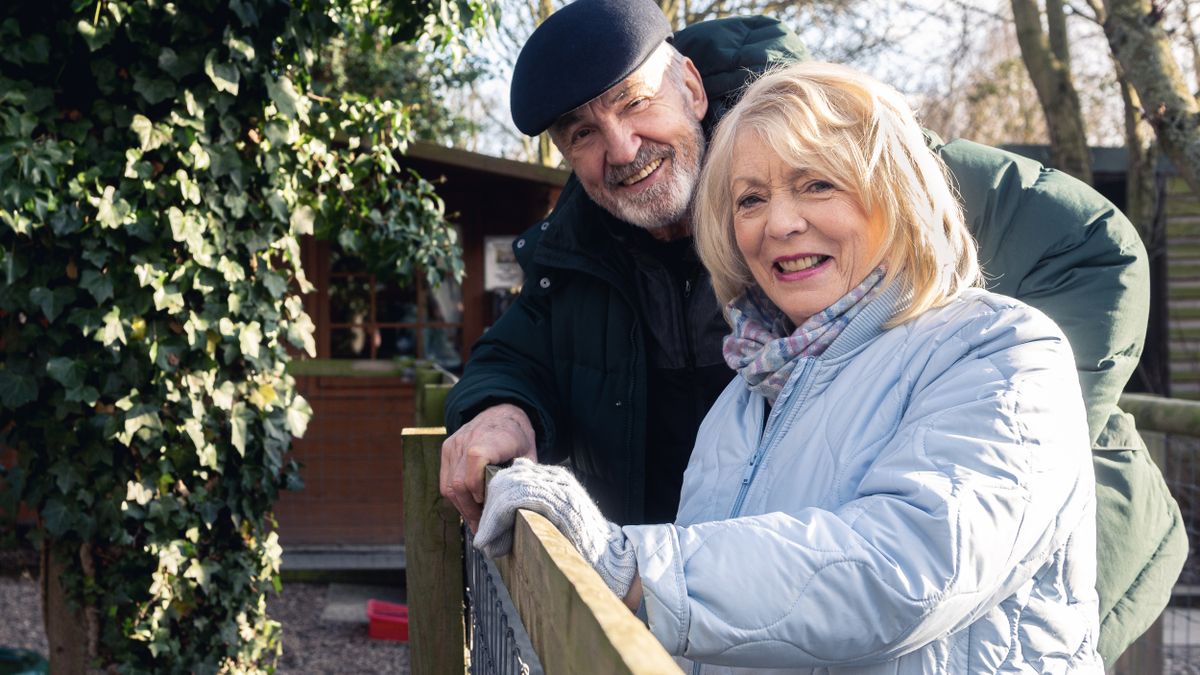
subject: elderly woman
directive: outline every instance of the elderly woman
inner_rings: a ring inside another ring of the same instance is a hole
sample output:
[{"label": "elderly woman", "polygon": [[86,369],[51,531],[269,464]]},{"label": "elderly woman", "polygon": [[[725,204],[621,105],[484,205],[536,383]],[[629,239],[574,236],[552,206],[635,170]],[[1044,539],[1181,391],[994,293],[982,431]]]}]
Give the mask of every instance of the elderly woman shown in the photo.
[{"label": "elderly woman", "polygon": [[621,527],[606,522],[567,470],[521,462],[493,480],[475,544],[492,555],[506,552],[515,508],[530,508],[548,516],[569,537],[619,596],[644,607],[651,631],[670,652],[727,672],[924,673],[1102,673],[1096,640],[1094,485],[1085,416],[1069,346],[1056,325],[1035,309],[979,289],[976,255],[946,174],[898,92],[840,65],[804,63],[766,74],[750,87],[714,133],[695,211],[697,245],[732,327],[724,352],[737,375],[704,419],[686,474],[675,524]]}]

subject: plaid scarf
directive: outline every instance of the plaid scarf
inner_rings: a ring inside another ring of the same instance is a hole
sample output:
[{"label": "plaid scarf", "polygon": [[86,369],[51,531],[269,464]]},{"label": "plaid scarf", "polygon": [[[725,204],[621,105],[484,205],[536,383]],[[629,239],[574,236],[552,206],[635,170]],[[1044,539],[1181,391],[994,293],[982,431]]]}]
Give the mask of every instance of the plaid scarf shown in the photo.
[{"label": "plaid scarf", "polygon": [[773,404],[795,367],[799,356],[818,356],[832,343],[849,323],[881,291],[880,282],[884,276],[883,267],[874,270],[856,287],[824,310],[812,316],[789,334],[790,320],[771,302],[760,288],[754,286],[725,306],[727,315],[733,328],[732,333],[724,339],[723,352],[726,363],[744,378],[752,390],[763,395]]}]

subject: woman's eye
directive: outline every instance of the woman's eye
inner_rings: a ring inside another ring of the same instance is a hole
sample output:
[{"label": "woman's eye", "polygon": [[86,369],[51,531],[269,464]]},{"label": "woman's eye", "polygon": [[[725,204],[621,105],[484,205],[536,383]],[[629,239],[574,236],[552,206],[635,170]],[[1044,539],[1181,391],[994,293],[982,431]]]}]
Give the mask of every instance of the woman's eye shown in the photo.
[{"label": "woman's eye", "polygon": [[836,189],[834,185],[827,181],[819,180],[815,180],[808,183],[806,187],[807,192],[816,193],[824,192]]},{"label": "woman's eye", "polygon": [[739,209],[746,209],[751,208],[764,201],[757,195],[750,194],[740,197],[736,202],[736,207]]},{"label": "woman's eye", "polygon": [[647,100],[647,99],[643,97],[639,97],[631,100],[627,105],[627,109],[631,110],[642,106]]}]

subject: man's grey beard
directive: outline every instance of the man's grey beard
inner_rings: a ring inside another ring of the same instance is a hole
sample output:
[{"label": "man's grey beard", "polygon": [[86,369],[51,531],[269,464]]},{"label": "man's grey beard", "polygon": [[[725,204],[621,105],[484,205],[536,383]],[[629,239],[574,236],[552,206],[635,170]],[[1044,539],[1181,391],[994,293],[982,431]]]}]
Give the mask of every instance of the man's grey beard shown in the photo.
[{"label": "man's grey beard", "polygon": [[[668,145],[644,142],[634,160],[627,165],[606,168],[604,193],[588,195],[599,205],[623,221],[650,231],[658,230],[689,219],[693,193],[698,181],[704,150],[704,136],[700,123],[694,120],[693,128],[678,151]],[[670,176],[641,193],[617,196],[613,191],[621,189],[620,182],[639,172],[648,164],[660,158],[669,160]]]}]

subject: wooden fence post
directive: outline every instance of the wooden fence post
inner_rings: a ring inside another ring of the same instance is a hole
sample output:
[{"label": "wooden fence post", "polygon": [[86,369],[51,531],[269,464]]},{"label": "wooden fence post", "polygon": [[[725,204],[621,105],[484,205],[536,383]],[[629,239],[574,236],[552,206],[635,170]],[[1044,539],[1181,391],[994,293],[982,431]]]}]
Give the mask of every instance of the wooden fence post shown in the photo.
[{"label": "wooden fence post", "polygon": [[407,597],[410,617],[409,637],[411,674],[416,675],[441,675],[464,672],[467,660],[465,653],[463,550],[460,518],[455,508],[439,492],[440,447],[445,437],[445,428],[407,428],[402,431],[402,449],[404,456],[404,493]]},{"label": "wooden fence post", "polygon": [[416,425],[422,427],[438,427],[444,423],[444,411],[445,401],[452,385],[439,383],[423,385],[421,394],[417,399],[419,406],[416,411]]}]

